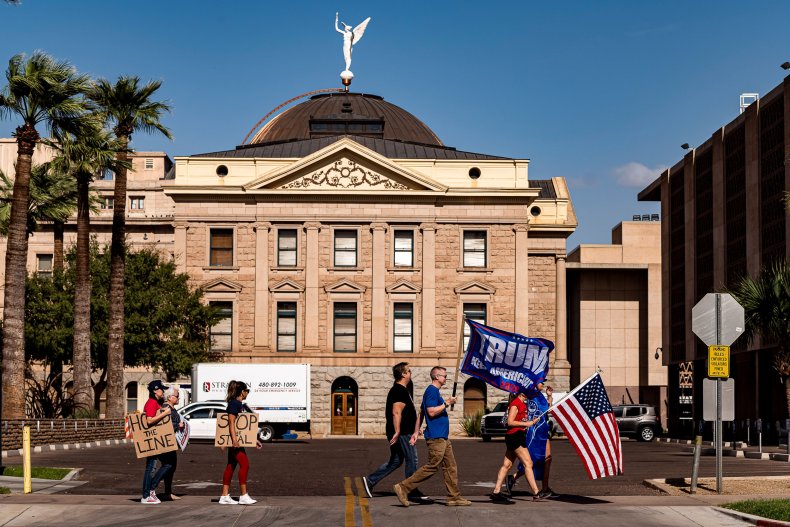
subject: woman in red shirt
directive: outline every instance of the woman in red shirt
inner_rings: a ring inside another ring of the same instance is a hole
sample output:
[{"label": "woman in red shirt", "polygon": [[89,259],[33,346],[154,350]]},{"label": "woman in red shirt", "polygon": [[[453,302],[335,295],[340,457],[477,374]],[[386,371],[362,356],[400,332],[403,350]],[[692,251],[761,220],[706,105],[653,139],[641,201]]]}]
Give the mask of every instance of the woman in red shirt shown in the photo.
[{"label": "woman in red shirt", "polygon": [[526,468],[525,474],[533,494],[533,501],[544,501],[539,495],[539,491],[532,470],[532,461],[525,445],[525,437],[526,429],[536,424],[539,419],[527,420],[528,411],[526,403],[527,397],[525,393],[519,393],[511,402],[507,411],[507,431],[505,436],[506,450],[504,461],[498,473],[494,491],[490,496],[492,501],[499,503],[513,503],[509,497],[501,493],[501,488],[509,471],[517,457]]}]

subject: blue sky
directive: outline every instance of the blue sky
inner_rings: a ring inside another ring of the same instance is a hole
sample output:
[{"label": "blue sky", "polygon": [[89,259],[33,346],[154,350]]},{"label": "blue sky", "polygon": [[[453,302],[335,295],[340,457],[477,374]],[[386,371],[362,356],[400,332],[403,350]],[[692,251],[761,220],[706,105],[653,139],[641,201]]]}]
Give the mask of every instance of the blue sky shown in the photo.
[{"label": "blue sky", "polygon": [[[349,25],[373,17],[365,35],[353,51],[354,91],[378,94],[418,116],[449,146],[476,152],[531,159],[530,178],[566,177],[581,226],[568,242],[568,250],[581,243],[609,243],[611,227],[635,214],[658,212],[658,204],[637,202],[636,195],[662,167],[674,165],[682,156],[681,143],[700,144],[718,128],[737,116],[739,95],[745,91],[765,94],[784,79],[780,64],[790,59],[790,1],[662,1],[378,2],[145,1],[24,0],[21,6],[0,5],[0,60],[39,49],[71,62],[82,72],[112,79],[124,73],[163,81],[162,95],[174,108],[164,121],[176,140],[137,134],[132,145],[139,150],[165,150],[172,157],[235,147],[260,118],[284,100],[315,89],[338,87],[342,68],[341,38],[333,29],[335,10]],[[9,137],[17,123],[7,120],[0,122],[0,136]]]}]

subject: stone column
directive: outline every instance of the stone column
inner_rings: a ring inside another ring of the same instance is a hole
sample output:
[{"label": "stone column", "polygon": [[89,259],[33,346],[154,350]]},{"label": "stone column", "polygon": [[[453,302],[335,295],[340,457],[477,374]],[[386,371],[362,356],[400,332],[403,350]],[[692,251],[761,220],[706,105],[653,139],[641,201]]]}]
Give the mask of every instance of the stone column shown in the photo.
[{"label": "stone column", "polygon": [[176,221],[174,227],[174,257],[176,268],[179,273],[186,273],[187,271],[186,267],[187,235],[187,222],[181,221]]},{"label": "stone column", "polygon": [[528,236],[529,224],[518,224],[513,227],[515,235],[515,312],[514,331],[523,335],[528,335],[529,287],[528,256]]},{"label": "stone column", "polygon": [[319,319],[319,234],[321,226],[320,222],[308,222],[303,225],[306,232],[305,277],[305,320],[304,351],[318,351],[319,345],[319,329],[318,325]]},{"label": "stone column", "polygon": [[570,364],[567,359],[567,311],[566,280],[566,254],[557,254],[556,259],[556,307],[554,364],[550,373],[555,380],[560,390],[564,390],[570,386]]},{"label": "stone column", "polygon": [[387,340],[386,293],[385,289],[386,261],[385,238],[388,226],[386,223],[371,223],[370,228],[372,232],[372,300],[371,349],[371,353],[381,353],[386,352]]},{"label": "stone column", "polygon": [[268,287],[269,267],[269,235],[271,224],[267,222],[255,222],[254,229],[256,234],[255,239],[255,311],[254,346],[268,348],[270,344],[269,339],[270,334],[269,313],[270,304]]},{"label": "stone column", "polygon": [[420,229],[422,233],[422,300],[421,313],[422,317],[421,332],[421,352],[435,353],[436,343],[436,274],[435,255],[436,231],[439,225],[432,223],[420,224]]}]

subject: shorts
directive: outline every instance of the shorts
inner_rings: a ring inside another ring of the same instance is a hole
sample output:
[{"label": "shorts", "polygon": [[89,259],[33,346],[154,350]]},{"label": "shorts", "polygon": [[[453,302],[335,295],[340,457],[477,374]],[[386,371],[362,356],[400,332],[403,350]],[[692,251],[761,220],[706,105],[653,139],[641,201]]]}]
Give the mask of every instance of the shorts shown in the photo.
[{"label": "shorts", "polygon": [[505,443],[508,451],[514,451],[519,448],[524,447],[526,439],[526,430],[518,430],[517,432],[511,433],[505,435]]}]

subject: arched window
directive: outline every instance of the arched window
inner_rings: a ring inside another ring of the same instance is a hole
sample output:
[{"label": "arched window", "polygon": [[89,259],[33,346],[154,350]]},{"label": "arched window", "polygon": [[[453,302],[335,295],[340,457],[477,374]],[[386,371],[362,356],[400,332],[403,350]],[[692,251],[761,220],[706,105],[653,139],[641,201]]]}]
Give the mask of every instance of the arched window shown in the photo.
[{"label": "arched window", "polygon": [[474,378],[469,378],[464,384],[464,416],[472,416],[478,413],[484,413],[486,408],[487,394],[486,384],[481,380]]},{"label": "arched window", "polygon": [[138,386],[137,382],[131,382],[126,385],[125,389],[126,393],[126,402],[127,400],[126,409],[127,413],[132,413],[138,409]]}]

